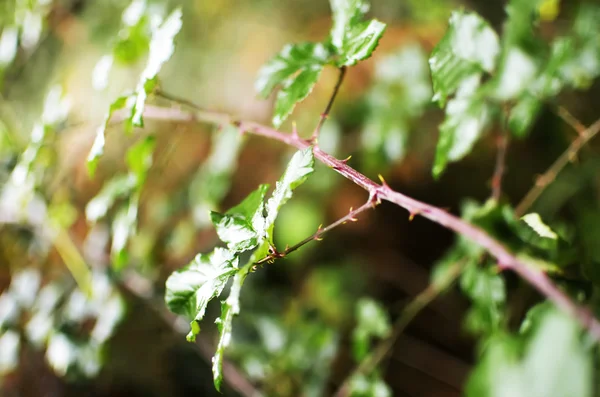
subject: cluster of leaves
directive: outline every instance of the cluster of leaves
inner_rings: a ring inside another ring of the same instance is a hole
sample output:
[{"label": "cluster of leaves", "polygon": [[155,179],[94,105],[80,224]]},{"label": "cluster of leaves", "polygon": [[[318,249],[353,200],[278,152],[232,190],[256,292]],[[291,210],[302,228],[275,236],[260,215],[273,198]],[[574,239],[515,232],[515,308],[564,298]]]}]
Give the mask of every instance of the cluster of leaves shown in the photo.
[{"label": "cluster of leaves", "polygon": [[311,92],[325,66],[330,65],[340,68],[345,68],[370,57],[384,32],[386,25],[375,19],[368,21],[363,19],[370,6],[365,0],[330,0],[333,16],[333,25],[329,36],[324,42],[316,43],[308,42],[285,46],[283,50],[273,58],[261,69],[256,84],[256,89],[260,95],[267,98],[278,84],[281,88],[277,95],[273,117],[273,124],[278,128],[293,110],[296,104],[306,98]]},{"label": "cluster of leaves", "polygon": [[458,11],[452,14],[447,32],[434,49],[429,60],[433,82],[434,98],[446,112],[445,119],[440,128],[440,134],[433,170],[434,176],[439,177],[445,169],[448,162],[459,161],[471,151],[475,143],[487,130],[496,119],[501,119],[515,137],[523,138],[528,133],[544,102],[555,96],[564,88],[587,88],[600,73],[600,48],[597,43],[600,30],[596,22],[600,14],[600,8],[590,5],[582,6],[573,24],[572,32],[566,36],[559,37],[548,43],[537,37],[532,27],[539,17],[539,6],[545,4],[540,1],[511,0],[507,6],[507,18],[501,39],[485,20],[474,12]]},{"label": "cluster of leaves", "polygon": [[45,350],[45,357],[50,367],[59,375],[82,376],[91,377],[97,375],[102,365],[104,346],[125,314],[125,304],[106,274],[93,273],[88,297],[81,289],[73,288],[73,283],[66,280],[55,280],[42,286],[42,275],[36,269],[26,269],[13,274],[10,287],[0,295],[0,375],[4,375],[17,367],[21,350],[27,345],[37,350]]},{"label": "cluster of leaves", "polygon": [[[222,364],[224,351],[231,341],[232,323],[233,317],[239,313],[241,288],[249,272],[254,268],[257,261],[268,255],[273,244],[273,233],[275,221],[280,209],[292,196],[293,190],[303,183],[313,171],[314,161],[311,146],[293,155],[282,177],[277,183],[271,196],[265,203],[265,198],[269,185],[263,185],[248,195],[241,203],[224,213],[211,212],[211,219],[221,240],[226,244],[227,248],[218,247],[211,253],[198,255],[188,266],[172,274],[167,281],[165,301],[171,311],[191,318],[191,330],[187,337],[192,342],[200,331],[200,322],[204,317],[208,303],[213,299],[219,297],[229,280],[233,279],[228,298],[222,302],[221,315],[217,320],[220,336],[216,354],[213,359],[213,373],[215,384],[218,390],[222,381]],[[240,254],[253,250],[247,263],[240,266]]]}]

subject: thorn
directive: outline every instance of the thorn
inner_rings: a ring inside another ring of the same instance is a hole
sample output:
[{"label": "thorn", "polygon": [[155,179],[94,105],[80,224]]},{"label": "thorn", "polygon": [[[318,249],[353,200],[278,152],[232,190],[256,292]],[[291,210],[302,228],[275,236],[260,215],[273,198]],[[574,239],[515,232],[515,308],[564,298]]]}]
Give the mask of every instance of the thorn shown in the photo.
[{"label": "thorn", "polygon": [[412,221],[415,217],[416,216],[420,214],[420,211],[411,211],[409,215],[409,221]]},{"label": "thorn", "polygon": [[257,270],[258,265],[253,265],[255,266],[252,266],[251,270],[252,272],[256,272]]},{"label": "thorn", "polygon": [[349,209],[349,213],[351,213],[353,211],[353,207],[351,206]]},{"label": "thorn", "polygon": [[356,222],[359,220],[355,217],[352,217],[348,220],[352,222]]},{"label": "thorn", "polygon": [[342,160],[339,161],[345,164],[352,158],[352,155],[349,155],[348,157]]},{"label": "thorn", "polygon": [[389,188],[389,186],[381,174],[378,174],[378,176],[381,182],[384,187]]},{"label": "thorn", "polygon": [[323,238],[319,236],[315,236],[314,240],[317,241],[322,241],[323,239]]}]

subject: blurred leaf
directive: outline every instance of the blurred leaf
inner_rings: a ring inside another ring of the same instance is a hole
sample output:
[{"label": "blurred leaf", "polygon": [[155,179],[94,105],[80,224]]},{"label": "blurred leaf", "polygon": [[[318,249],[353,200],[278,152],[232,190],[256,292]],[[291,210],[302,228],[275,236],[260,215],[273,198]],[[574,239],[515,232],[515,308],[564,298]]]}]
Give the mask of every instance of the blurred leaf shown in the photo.
[{"label": "blurred leaf", "polygon": [[527,137],[526,136],[533,125],[539,112],[541,109],[542,105],[541,101],[529,93],[525,93],[519,98],[514,106],[510,110],[509,115],[508,126],[513,135],[519,138]]},{"label": "blurred leaf", "polygon": [[561,397],[568,396],[589,397],[593,396],[592,379],[592,362],[590,354],[581,342],[579,328],[571,318],[553,309],[538,313],[537,326],[530,332],[531,336],[526,338],[525,348],[521,349],[522,341],[513,337],[497,336],[488,341],[483,357],[471,375],[466,387],[466,397]]},{"label": "blurred leaf", "polygon": [[333,24],[330,35],[331,42],[339,57],[336,61],[337,66],[351,66],[362,60],[369,58],[376,47],[386,27],[384,23],[374,19],[370,21],[364,21],[364,16],[369,8],[369,3],[364,0],[330,0],[331,7],[333,15]]},{"label": "blurred leaf", "polygon": [[111,257],[113,267],[117,270],[121,270],[127,262],[128,254],[126,250],[127,244],[130,238],[136,231],[137,218],[138,214],[139,196],[140,195],[136,194],[130,198],[128,204],[119,209],[112,223],[112,232]]},{"label": "blurred leaf", "polygon": [[230,277],[237,272],[239,258],[230,251],[222,248],[217,248],[209,254],[198,254],[190,264],[182,269],[175,272],[167,279],[165,301],[169,309],[173,312],[194,319],[191,323],[192,330],[188,335],[188,340],[193,341],[200,330],[199,323],[204,316],[206,308],[210,300],[220,295]]},{"label": "blurred leaf", "polygon": [[135,102],[131,110],[131,119],[134,126],[143,127],[143,112],[147,95],[153,91],[157,82],[157,76],[164,63],[169,60],[175,50],[174,39],[182,27],[182,14],[181,9],[177,8],[165,19],[157,30],[153,32],[149,50],[149,56],[146,67],[142,73],[140,80],[136,89]]},{"label": "blurred leaf", "polygon": [[386,384],[381,375],[378,373],[370,376],[366,376],[362,374],[356,375],[352,377],[349,383],[349,395],[352,397],[392,397],[393,395],[391,388]]},{"label": "blurred leaf", "polygon": [[506,296],[504,279],[491,267],[482,268],[478,266],[477,262],[471,262],[466,267],[461,277],[460,284],[462,291],[472,300],[473,305],[466,318],[466,326],[471,332],[488,334],[493,332],[501,327],[504,316],[504,308]]},{"label": "blurred leaf", "polygon": [[241,203],[222,214],[215,212],[211,212],[211,219],[221,240],[227,244],[228,248],[234,252],[242,252],[256,247],[264,234],[264,198],[269,185],[263,184],[256,190],[248,195]]},{"label": "blurred leaf", "polygon": [[104,154],[105,138],[106,130],[108,127],[112,114],[118,110],[126,107],[130,97],[128,96],[120,96],[110,105],[109,110],[105,117],[103,122],[96,131],[96,136],[93,144],[87,159],[87,166],[89,175],[93,178],[99,159]]},{"label": "blurred leaf", "polygon": [[126,162],[129,169],[135,177],[138,187],[141,187],[145,181],[147,172],[153,164],[153,155],[156,144],[156,139],[152,136],[147,136],[128,149],[126,156]]},{"label": "blurred leaf", "polygon": [[86,217],[88,221],[95,222],[106,215],[108,211],[115,203],[118,199],[126,197],[133,192],[137,185],[137,178],[132,174],[122,174],[114,177],[106,182],[99,193],[91,200],[88,203],[86,207]]},{"label": "blurred leaf", "polygon": [[463,85],[465,80],[478,80],[483,71],[490,73],[494,70],[496,62],[500,49],[498,38],[488,23],[475,13],[460,12],[452,12],[447,32],[434,49],[430,57],[429,62],[431,69],[434,95],[433,100],[438,102],[443,107],[448,96],[452,95]]},{"label": "blurred leaf", "polygon": [[533,229],[536,233],[542,237],[551,239],[556,240],[558,237],[556,233],[547,225],[543,222],[539,214],[535,213],[529,213],[521,218],[527,225]]},{"label": "blurred leaf", "polygon": [[477,90],[479,86],[479,75],[474,75],[461,81],[456,97],[448,102],[446,109],[446,117],[440,128],[440,134],[433,167],[433,175],[437,178],[443,173],[448,162],[458,161],[468,154],[472,149],[475,143],[481,136],[491,121],[493,111],[493,107],[477,96]]},{"label": "blurred leaf", "polygon": [[552,21],[556,19],[560,12],[560,4],[559,0],[542,0],[538,7],[539,14],[541,19],[547,21]]},{"label": "blurred leaf", "polygon": [[136,23],[132,25],[123,27],[118,35],[118,39],[113,48],[113,55],[116,60],[117,61],[123,64],[131,64],[140,60],[142,56],[148,52],[150,43],[150,30],[148,18],[140,15],[140,17]]},{"label": "blurred leaf", "polygon": [[383,307],[377,302],[371,299],[363,298],[358,301],[356,310],[357,324],[353,331],[352,338],[352,349],[355,360],[359,362],[367,356],[371,346],[371,342],[373,338],[384,338],[388,336],[391,331],[391,326],[389,316]]},{"label": "blurred leaf", "polygon": [[242,286],[247,275],[247,270],[242,270],[237,272],[233,278],[233,283],[228,297],[221,305],[221,317],[216,320],[219,332],[219,340],[215,354],[213,358],[213,365],[212,367],[214,383],[217,390],[220,391],[223,376],[222,371],[224,352],[231,342],[232,326],[233,317],[239,314],[240,308],[240,295]]},{"label": "blurred leaf", "polygon": [[314,158],[311,146],[306,149],[296,152],[290,161],[283,175],[277,183],[274,191],[266,206],[266,215],[265,228],[267,231],[269,241],[273,243],[273,236],[272,229],[279,210],[292,196],[293,190],[303,183],[314,170]]},{"label": "blurred leaf", "polygon": [[13,331],[0,331],[0,376],[7,374],[17,368],[19,359],[20,344],[21,342],[19,334]]},{"label": "blurred leaf", "polygon": [[311,91],[319,76],[324,65],[327,61],[329,54],[325,46],[320,43],[301,43],[293,45],[286,45],[281,52],[265,64],[260,70],[255,86],[258,93],[265,98],[270,94],[277,85],[281,84],[282,88],[277,97],[273,119],[273,123],[278,128],[292,111],[296,103],[302,101]]},{"label": "blurred leaf", "polygon": [[404,156],[407,148],[408,134],[415,119],[421,116],[426,106],[430,103],[431,93],[431,86],[426,56],[419,45],[413,44],[402,48],[396,53],[388,56],[377,62],[374,83],[367,96],[369,111],[362,133],[361,138],[364,149],[367,153],[367,160],[373,170],[378,170],[389,162],[398,161]]}]

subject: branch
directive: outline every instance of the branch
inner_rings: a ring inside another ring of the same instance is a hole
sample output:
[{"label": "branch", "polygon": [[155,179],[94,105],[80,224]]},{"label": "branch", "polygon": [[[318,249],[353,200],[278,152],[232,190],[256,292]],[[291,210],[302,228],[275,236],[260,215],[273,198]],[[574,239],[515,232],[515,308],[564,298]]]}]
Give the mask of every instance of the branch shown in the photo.
[{"label": "branch", "polygon": [[[573,316],[583,327],[587,329],[594,340],[600,340],[600,324],[588,309],[578,305],[553,283],[545,273],[519,260],[501,244],[483,230],[439,208],[414,199],[394,190],[384,182],[380,185],[348,165],[344,160],[340,160],[322,151],[316,144],[313,149],[315,158],[368,192],[372,196],[379,200],[385,200],[395,204],[407,210],[411,217],[419,215],[461,235],[482,247],[492,256],[496,259],[501,270],[512,270],[529,283],[561,309]],[[214,123],[230,123],[239,126],[240,130],[246,132],[276,140],[301,150],[311,146],[311,142],[300,138],[296,135],[286,134],[258,123],[247,121],[238,121],[220,113],[198,110],[192,115],[176,108],[168,109],[145,106],[144,117],[153,119],[153,113],[159,109],[161,119],[165,119],[166,113],[171,112],[173,120],[196,120]],[[586,142],[600,130],[600,119],[594,126],[589,128],[586,135],[587,139],[580,142],[579,146]],[[194,105],[195,110],[199,108]]]},{"label": "branch", "polygon": [[517,206],[514,213],[518,217],[522,216],[527,210],[534,203],[549,184],[554,181],[557,176],[567,164],[574,160],[581,148],[597,135],[600,130],[600,119],[579,134],[578,138],[573,141],[567,149],[548,169],[543,175],[538,178],[535,184]]},{"label": "branch", "polygon": [[285,251],[279,252],[273,247],[271,247],[269,255],[261,259],[255,263],[257,265],[283,258],[311,241],[320,241],[325,233],[339,226],[348,222],[355,222],[359,219],[355,217],[366,210],[373,208],[380,203],[372,194],[366,203],[356,209],[350,209],[348,214],[329,225],[324,228],[320,226],[314,234],[308,237],[291,247],[286,247]]},{"label": "branch", "polygon": [[346,65],[339,68],[339,72],[338,79],[335,86],[331,96],[325,110],[321,116],[319,121],[311,137],[311,140],[316,143],[321,129],[330,112],[340,87],[343,81],[347,69]]},{"label": "branch", "polygon": [[374,370],[377,366],[390,352],[396,341],[413,319],[428,305],[438,296],[449,288],[461,274],[465,263],[465,260],[454,263],[445,275],[445,277],[435,284],[431,284],[408,304],[403,311],[402,315],[398,318],[394,324],[392,333],[378,345],[368,357],[361,362],[358,366],[344,381],[334,396],[337,397],[344,397],[349,395],[350,391],[349,387],[351,379],[356,376],[362,374],[367,374]]},{"label": "branch", "polygon": [[507,151],[509,142],[509,137],[505,128],[503,131],[501,131],[497,138],[497,151],[496,162],[494,172],[492,179],[492,199],[498,202],[500,198],[502,189],[502,179],[505,171]]}]

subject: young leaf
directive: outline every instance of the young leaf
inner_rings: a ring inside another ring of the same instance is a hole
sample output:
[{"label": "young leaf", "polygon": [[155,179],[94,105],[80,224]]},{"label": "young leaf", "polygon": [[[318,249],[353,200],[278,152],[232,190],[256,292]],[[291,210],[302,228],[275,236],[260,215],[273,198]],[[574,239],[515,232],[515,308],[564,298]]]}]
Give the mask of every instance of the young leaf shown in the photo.
[{"label": "young leaf", "polygon": [[192,329],[188,335],[188,340],[193,341],[200,330],[199,323],[204,316],[206,308],[210,300],[220,295],[230,277],[238,271],[239,258],[231,251],[221,248],[216,248],[211,254],[198,254],[194,260],[186,267],[172,274],[166,281],[166,288],[165,301],[168,307],[172,312],[192,318],[191,327]]},{"label": "young leaf", "polygon": [[369,8],[369,4],[363,0],[330,0],[333,16],[333,25],[331,31],[330,38],[331,42],[339,57],[336,61],[337,66],[351,66],[362,60],[369,58],[374,50],[377,46],[387,25],[377,20],[365,21],[363,19]]},{"label": "young leaf", "polygon": [[222,214],[215,212],[211,212],[211,219],[221,240],[226,243],[229,249],[235,252],[240,252],[255,248],[258,244],[260,239],[264,234],[264,198],[269,185],[262,185],[244,199],[241,203]]},{"label": "young leaf", "polygon": [[96,131],[96,136],[93,144],[87,159],[88,174],[93,177],[95,173],[99,159],[102,155],[104,151],[105,141],[105,133],[112,115],[116,111],[125,107],[130,97],[128,96],[120,96],[111,104],[102,124],[98,128]]},{"label": "young leaf", "polygon": [[475,13],[462,12],[455,12],[451,15],[449,28],[444,36],[434,49],[429,60],[431,70],[434,94],[433,100],[439,103],[443,107],[448,96],[453,95],[460,87],[464,80],[479,76],[484,72],[491,73],[494,69],[500,49],[498,37],[488,23]]},{"label": "young leaf", "polygon": [[271,198],[267,201],[266,212],[267,212],[265,224],[269,239],[272,241],[272,228],[280,208],[292,197],[293,190],[304,182],[307,178],[314,170],[314,158],[311,146],[306,149],[296,152],[290,161],[286,170],[283,175],[277,183]]},{"label": "young leaf", "polygon": [[279,126],[284,121],[294,108],[295,104],[303,100],[312,90],[330,53],[322,43],[302,43],[298,44],[285,46],[281,52],[270,60],[259,72],[255,87],[259,95],[266,98],[274,89],[277,85],[281,85],[282,89],[278,94],[276,102],[276,108],[273,118],[274,125]]},{"label": "young leaf", "polygon": [[554,240],[558,238],[557,234],[547,225],[544,223],[539,214],[535,213],[531,213],[526,215],[521,218],[524,222],[540,236],[546,238]]},{"label": "young leaf", "polygon": [[182,13],[180,8],[173,11],[153,34],[150,45],[148,62],[142,74],[136,90],[135,101],[131,109],[131,118],[133,126],[143,126],[143,112],[147,95],[153,91],[157,82],[157,76],[163,64],[170,59],[174,51],[174,38],[180,30],[182,25]]},{"label": "young leaf", "polygon": [[145,181],[147,172],[150,168],[152,166],[154,149],[156,145],[156,139],[152,136],[148,136],[138,142],[127,150],[126,158],[127,166],[136,178],[138,186],[141,187]]},{"label": "young leaf", "polygon": [[223,377],[222,370],[224,351],[229,345],[231,341],[232,325],[233,317],[239,314],[240,308],[240,295],[242,286],[248,273],[246,269],[241,269],[234,277],[229,296],[226,300],[222,302],[221,309],[221,317],[216,320],[219,332],[219,340],[216,352],[212,360],[213,362],[212,368],[215,387],[219,392]]}]

